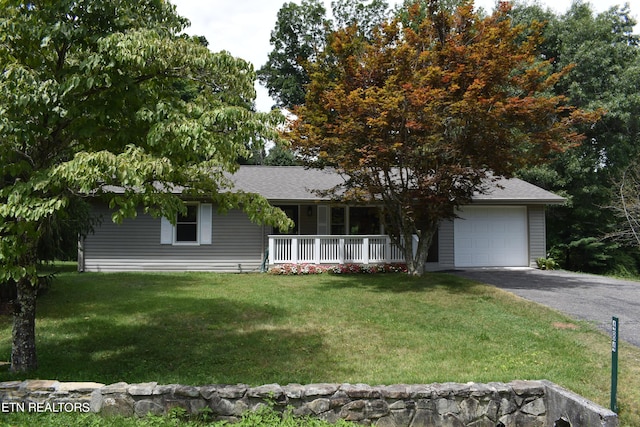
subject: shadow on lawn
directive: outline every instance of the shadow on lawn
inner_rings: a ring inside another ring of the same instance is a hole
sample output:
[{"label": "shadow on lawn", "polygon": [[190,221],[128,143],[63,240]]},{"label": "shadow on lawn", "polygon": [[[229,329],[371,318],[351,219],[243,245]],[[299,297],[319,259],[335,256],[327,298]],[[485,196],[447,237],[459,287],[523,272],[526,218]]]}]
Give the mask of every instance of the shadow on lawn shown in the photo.
[{"label": "shadow on lawn", "polygon": [[467,280],[450,274],[438,273],[426,273],[422,276],[418,277],[397,273],[392,274],[375,274],[369,275],[363,274],[338,276],[332,275],[330,280],[321,282],[320,286],[327,290],[334,290],[344,288],[366,289],[378,292],[389,292],[393,293],[414,292],[425,292],[437,289],[441,290],[444,289],[448,292],[453,294],[468,293],[478,285]]},{"label": "shadow on lawn", "polygon": [[[193,384],[234,383],[260,384],[274,382],[312,382],[315,378],[309,367],[332,364],[331,356],[323,348],[322,334],[297,330],[278,322],[288,314],[281,308],[265,303],[246,303],[223,298],[196,298],[183,295],[167,296],[163,286],[161,293],[148,288],[138,297],[143,299],[124,299],[115,288],[111,299],[66,301],[64,313],[59,313],[43,304],[37,338],[39,370],[29,374],[29,378],[44,378],[65,381],[95,381],[109,384],[120,381],[131,383],[154,381],[166,384],[171,383]],[[5,372],[0,372],[0,380],[17,378]],[[74,311],[75,315],[65,315]]]}]

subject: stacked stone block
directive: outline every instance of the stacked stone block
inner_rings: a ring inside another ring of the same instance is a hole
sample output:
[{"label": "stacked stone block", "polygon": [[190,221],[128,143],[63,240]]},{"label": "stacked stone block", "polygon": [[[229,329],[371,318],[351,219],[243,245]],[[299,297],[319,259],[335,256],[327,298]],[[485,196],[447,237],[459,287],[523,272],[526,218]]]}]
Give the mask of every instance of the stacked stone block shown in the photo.
[{"label": "stacked stone block", "polygon": [[85,412],[92,411],[106,416],[117,415],[142,417],[148,414],[161,415],[167,414],[177,407],[189,414],[207,413],[218,420],[236,421],[247,411],[254,411],[265,405],[271,405],[277,410],[291,410],[295,415],[315,417],[333,422],[343,419],[365,425],[374,425],[382,427],[433,427],[444,426],[467,427],[553,427],[556,423],[555,417],[578,417],[581,423],[587,421],[590,426],[614,427],[618,426],[617,415],[547,381],[514,381],[510,383],[466,384],[449,383],[422,385],[390,385],[372,386],[364,384],[291,384],[283,386],[276,384],[253,387],[246,385],[208,385],[204,386],[160,385],[154,382],[138,384],[119,383],[108,385],[93,383],[64,383],[56,381],[30,381],[0,383],[0,409],[5,412],[35,408],[42,410],[58,408],[59,412],[73,410]]}]

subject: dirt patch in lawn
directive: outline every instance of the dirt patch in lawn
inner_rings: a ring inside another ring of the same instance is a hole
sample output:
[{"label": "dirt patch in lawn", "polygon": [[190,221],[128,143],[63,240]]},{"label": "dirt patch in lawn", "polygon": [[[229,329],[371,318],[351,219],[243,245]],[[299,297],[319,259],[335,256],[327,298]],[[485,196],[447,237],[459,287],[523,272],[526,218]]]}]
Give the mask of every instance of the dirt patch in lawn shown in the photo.
[{"label": "dirt patch in lawn", "polygon": [[568,329],[575,330],[579,328],[577,325],[570,323],[555,322],[552,324],[554,328],[561,329]]}]

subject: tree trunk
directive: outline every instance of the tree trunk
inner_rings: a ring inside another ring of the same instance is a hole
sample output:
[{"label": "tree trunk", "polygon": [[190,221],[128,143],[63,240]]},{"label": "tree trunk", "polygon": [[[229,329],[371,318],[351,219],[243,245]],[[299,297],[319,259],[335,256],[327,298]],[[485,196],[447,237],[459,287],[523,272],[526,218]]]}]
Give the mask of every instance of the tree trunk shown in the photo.
[{"label": "tree trunk", "polygon": [[418,259],[414,258],[411,262],[407,263],[407,273],[412,276],[422,276],[424,273],[424,263],[421,263]]},{"label": "tree trunk", "polygon": [[407,267],[408,274],[414,276],[420,276],[424,274],[425,270],[425,265],[428,255],[429,249],[433,240],[434,235],[437,230],[437,226],[434,230],[421,231],[418,235],[418,240],[415,255],[413,252],[412,235],[409,235],[409,238],[405,238],[405,242],[411,242],[404,245],[404,251]]},{"label": "tree trunk", "polygon": [[37,285],[32,283],[28,277],[24,277],[17,282],[17,297],[14,303],[13,326],[12,337],[11,372],[22,372],[31,371],[37,369],[35,330],[36,308]]}]

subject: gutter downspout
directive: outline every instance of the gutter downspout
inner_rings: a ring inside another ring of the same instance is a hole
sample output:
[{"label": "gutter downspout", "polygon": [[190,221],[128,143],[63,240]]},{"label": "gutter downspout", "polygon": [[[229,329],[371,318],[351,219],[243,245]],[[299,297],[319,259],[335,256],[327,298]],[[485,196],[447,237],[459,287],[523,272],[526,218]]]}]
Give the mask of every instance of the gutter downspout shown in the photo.
[{"label": "gutter downspout", "polygon": [[268,249],[265,250],[265,226],[266,225],[262,224],[261,229],[262,229],[261,236],[261,252],[263,255],[263,260],[260,267],[260,272],[265,274],[266,270],[266,265],[268,258]]}]

